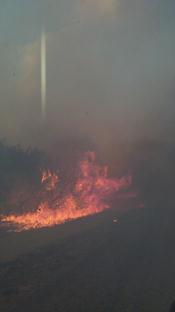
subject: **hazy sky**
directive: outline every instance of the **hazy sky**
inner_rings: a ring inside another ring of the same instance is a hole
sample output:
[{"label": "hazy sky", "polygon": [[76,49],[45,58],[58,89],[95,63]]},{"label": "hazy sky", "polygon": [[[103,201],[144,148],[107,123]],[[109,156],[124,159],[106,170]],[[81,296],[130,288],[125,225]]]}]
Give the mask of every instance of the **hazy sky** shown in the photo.
[{"label": "hazy sky", "polygon": [[[57,140],[67,138],[88,139],[104,146],[111,144],[116,140],[132,139],[140,135],[168,137],[174,134],[175,102],[175,93],[174,89],[175,77],[175,0],[169,0],[5,0],[1,0],[0,5],[0,136],[5,137],[11,142],[50,146]],[[41,113],[40,84],[40,44],[42,24],[45,28],[47,40],[47,119],[43,123]]]}]

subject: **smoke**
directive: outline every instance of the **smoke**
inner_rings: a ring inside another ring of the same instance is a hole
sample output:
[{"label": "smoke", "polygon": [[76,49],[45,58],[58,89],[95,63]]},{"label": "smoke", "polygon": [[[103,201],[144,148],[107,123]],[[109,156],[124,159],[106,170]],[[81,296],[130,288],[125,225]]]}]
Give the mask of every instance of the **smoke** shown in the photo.
[{"label": "smoke", "polygon": [[116,14],[116,11],[118,7],[119,3],[119,1],[113,0],[94,0],[96,1],[90,0],[80,1],[80,5],[82,12],[88,11],[88,14],[90,14],[94,13],[104,17],[106,15],[112,15]]},{"label": "smoke", "polygon": [[[161,138],[165,141],[169,141],[174,135],[174,54],[175,50],[174,37],[174,18],[172,13],[174,8],[174,2],[170,0],[166,2],[156,0],[152,2],[133,0],[118,1],[68,1],[50,2],[49,7],[47,2],[38,0],[34,4],[22,2],[2,6],[3,17],[1,21],[0,46],[0,92],[1,96],[0,117],[0,129],[1,137],[6,137],[9,142],[41,147],[47,151],[54,151],[58,154],[60,141],[64,145],[79,146],[80,151],[83,145],[93,145],[103,158],[108,158],[114,168],[115,161],[121,163],[124,156],[128,158],[130,145],[145,137],[155,141]],[[43,23],[47,37],[47,118],[43,124],[41,113],[40,78],[40,41],[41,27]]]}]

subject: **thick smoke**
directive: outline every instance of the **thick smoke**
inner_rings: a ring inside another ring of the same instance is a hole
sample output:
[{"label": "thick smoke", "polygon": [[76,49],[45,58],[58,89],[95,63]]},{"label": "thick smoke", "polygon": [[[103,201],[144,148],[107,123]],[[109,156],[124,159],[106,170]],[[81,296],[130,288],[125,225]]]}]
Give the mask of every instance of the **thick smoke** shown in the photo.
[{"label": "thick smoke", "polygon": [[[1,4],[0,52],[0,92],[1,96],[0,117],[0,132],[8,141],[26,146],[30,145],[49,149],[56,145],[57,141],[73,140],[90,141],[103,152],[107,150],[113,150],[114,145],[118,150],[118,142],[133,142],[145,136],[156,140],[163,136],[165,140],[174,134],[173,118],[174,114],[174,53],[175,49],[174,40],[174,2],[170,0],[165,2],[157,0],[152,2],[132,0],[132,6],[130,0],[120,1],[77,1],[63,0],[58,3],[54,1],[47,2],[38,0],[33,3],[21,1],[8,4]],[[41,29],[44,23],[47,40],[47,120],[43,123],[41,113],[40,84],[40,49]]]}]

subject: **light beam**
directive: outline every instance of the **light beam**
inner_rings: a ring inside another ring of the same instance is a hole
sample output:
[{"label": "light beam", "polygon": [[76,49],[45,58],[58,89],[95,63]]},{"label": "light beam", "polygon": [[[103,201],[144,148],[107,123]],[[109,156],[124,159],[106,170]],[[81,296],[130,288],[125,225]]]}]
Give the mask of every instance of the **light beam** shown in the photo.
[{"label": "light beam", "polygon": [[41,106],[42,118],[45,119],[46,117],[46,38],[45,31],[43,28],[41,36]]}]

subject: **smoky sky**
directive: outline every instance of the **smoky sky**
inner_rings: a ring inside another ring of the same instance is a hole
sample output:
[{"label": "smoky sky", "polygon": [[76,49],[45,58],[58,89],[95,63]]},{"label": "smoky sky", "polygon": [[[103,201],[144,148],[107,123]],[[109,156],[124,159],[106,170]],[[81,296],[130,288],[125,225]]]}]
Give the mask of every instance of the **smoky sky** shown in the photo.
[{"label": "smoky sky", "polygon": [[[175,4],[174,0],[45,0],[1,0],[0,7],[0,136],[5,138],[10,142],[28,145],[34,145],[48,147],[60,140],[75,138],[81,140],[85,139],[91,141],[105,149],[116,141],[133,140],[141,136],[162,137],[166,139],[172,139],[174,134],[175,96],[174,90],[175,76],[175,41],[174,37],[175,21]],[[46,32],[47,44],[47,119],[43,122],[41,114],[40,75],[40,45],[41,33],[43,26]]]}]

